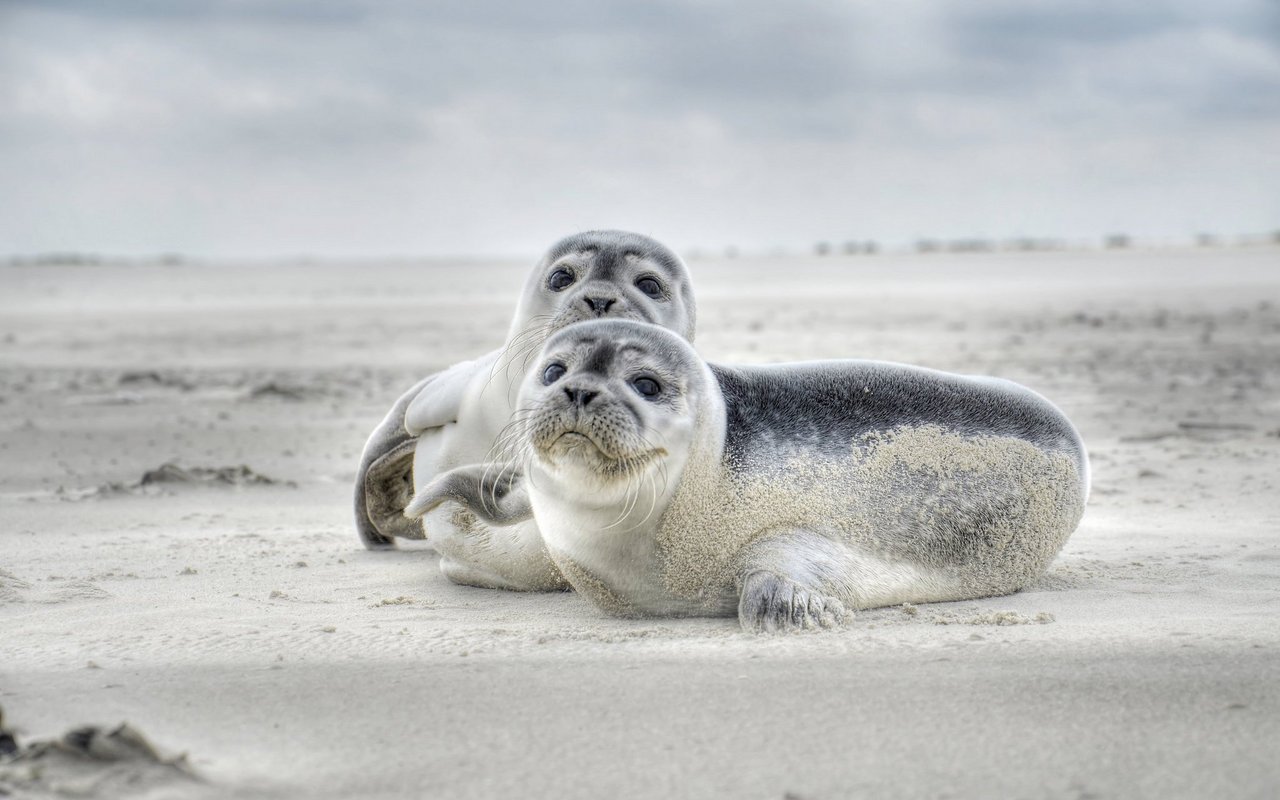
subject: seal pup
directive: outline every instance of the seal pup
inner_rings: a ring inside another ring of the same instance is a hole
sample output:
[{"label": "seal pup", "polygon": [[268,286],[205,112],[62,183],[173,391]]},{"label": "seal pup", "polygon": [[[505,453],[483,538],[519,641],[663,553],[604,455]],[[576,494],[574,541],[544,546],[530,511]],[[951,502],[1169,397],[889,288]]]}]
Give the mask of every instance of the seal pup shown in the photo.
[{"label": "seal pup", "polygon": [[[694,335],[696,307],[687,269],[677,254],[647,236],[619,231],[594,231],[566,237],[551,247],[529,274],[503,347],[476,360],[460,363],[420,381],[398,399],[364,446],[354,488],[356,525],[362,540],[369,549],[394,548],[394,537],[424,539],[423,524],[402,515],[416,487],[425,485],[440,472],[488,458],[501,432],[513,416],[516,393],[530,360],[537,354],[548,335],[578,321],[605,317],[635,319],[667,328],[690,341]],[[513,552],[493,553],[475,543],[484,539],[475,522],[452,512],[426,521],[432,542],[442,554],[442,568],[457,581],[504,588],[536,588],[514,585],[492,575],[490,568],[471,563],[478,559],[507,568],[526,557],[537,561],[542,549],[535,525],[525,525],[527,535]]]},{"label": "seal pup", "polygon": [[572,586],[608,612],[626,616],[736,616],[749,631],[835,626],[851,611],[897,604],[962,600],[1012,593],[1042,574],[1078,523],[1088,495],[1089,469],[1084,445],[1069,420],[1045,398],[1015,383],[885,362],[850,360],[755,366],[707,365],[682,339],[654,326],[613,320],[580,323],[551,336],[521,389],[521,473],[473,466],[442,475],[417,494],[405,514],[418,515],[449,498],[498,525],[533,515],[553,561]]}]

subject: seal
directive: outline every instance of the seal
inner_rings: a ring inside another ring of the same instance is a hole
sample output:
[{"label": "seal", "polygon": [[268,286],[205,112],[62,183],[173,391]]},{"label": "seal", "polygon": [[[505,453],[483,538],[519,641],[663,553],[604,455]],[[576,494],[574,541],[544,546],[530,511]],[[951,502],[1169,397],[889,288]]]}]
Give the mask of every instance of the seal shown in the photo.
[{"label": "seal", "polygon": [[[503,347],[478,359],[461,363],[421,380],[399,398],[369,438],[362,452],[355,485],[355,518],[360,538],[369,549],[394,549],[396,537],[424,539],[424,524],[402,516],[415,491],[443,471],[488,459],[515,410],[516,393],[530,361],[538,353],[547,336],[576,322],[604,317],[631,319],[661,326],[690,341],[694,335],[696,310],[688,269],[676,254],[648,236],[620,231],[591,231],[561,239],[540,259],[527,278]],[[482,537],[481,523],[453,510],[427,522],[431,542],[441,553],[444,572],[460,582],[505,588],[557,588],[563,581],[548,571],[536,525],[525,525],[527,536],[517,551],[491,553],[474,545]],[[522,554],[535,562],[539,577],[531,584],[506,580],[475,560],[491,562],[500,572],[519,562]]]},{"label": "seal", "polygon": [[708,365],[680,338],[651,325],[609,319],[575,325],[551,336],[523,385],[519,466],[470,467],[442,475],[417,494],[405,511],[412,517],[451,499],[497,525],[534,517],[553,562],[574,588],[610,613],[626,616],[737,616],[746,630],[776,630],[836,626],[853,610],[899,604],[963,600],[1013,593],[1043,573],[1079,522],[1088,496],[1089,465],[1081,437],[1060,410],[1032,390],[998,378],[965,376],[888,362],[848,360],[757,366]]}]

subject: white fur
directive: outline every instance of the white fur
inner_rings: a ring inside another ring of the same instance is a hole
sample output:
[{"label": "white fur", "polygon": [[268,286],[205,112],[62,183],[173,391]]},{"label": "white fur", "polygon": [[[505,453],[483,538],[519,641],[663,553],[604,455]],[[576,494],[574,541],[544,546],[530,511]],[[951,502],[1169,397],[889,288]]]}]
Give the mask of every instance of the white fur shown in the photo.
[{"label": "white fur", "polygon": [[[532,459],[529,477],[529,497],[546,545],[558,565],[568,560],[604,586],[627,607],[613,610],[675,616],[705,613],[703,606],[672,597],[661,579],[662,557],[655,537],[666,511],[678,490],[689,458],[717,457],[723,448],[724,406],[713,376],[701,361],[702,385],[709,390],[694,393],[690,413],[677,416],[660,407],[642,406],[646,437],[665,451],[661,457],[645,466],[642,476],[629,484],[639,493],[637,498],[627,492],[628,484],[605,481],[575,458],[553,463],[539,456]],[[526,392],[538,389],[531,381],[521,399],[533,402]]]},{"label": "white fur", "polygon": [[654,532],[677,489],[690,448],[680,435],[665,437],[667,455],[645,467],[643,473],[628,484],[605,485],[572,464],[561,468],[536,458],[530,472],[530,500],[544,540],[555,562],[571,561],[641,611],[669,606],[662,586],[658,553]]}]

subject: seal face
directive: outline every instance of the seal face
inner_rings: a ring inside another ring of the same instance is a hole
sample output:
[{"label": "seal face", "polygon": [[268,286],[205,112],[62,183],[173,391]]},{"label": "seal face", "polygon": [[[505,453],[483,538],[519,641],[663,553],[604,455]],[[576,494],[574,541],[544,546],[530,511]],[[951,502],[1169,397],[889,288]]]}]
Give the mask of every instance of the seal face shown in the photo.
[{"label": "seal face", "polygon": [[690,342],[694,338],[696,310],[687,268],[673,252],[656,241],[642,235],[617,231],[594,231],[564,238],[551,247],[527,278],[508,339],[508,347],[534,329],[544,334],[522,349],[536,354],[547,335],[576,322],[607,317],[638,320],[665,327]]},{"label": "seal face", "polygon": [[613,613],[632,615],[737,615],[747,629],[834,626],[849,610],[902,603],[968,599],[1014,592],[1042,573],[1075,527],[1087,496],[1088,464],[1079,436],[1061,413],[1045,399],[1014,383],[874,361],[833,361],[754,367],[705,364],[680,338],[653,326],[608,319],[575,325],[550,337],[521,391],[527,511],[535,515],[551,558],[573,587]]},{"label": "seal face", "polygon": [[[618,231],[593,231],[561,239],[542,257],[527,278],[504,347],[479,359],[459,364],[425,379],[400,398],[366,444],[356,482],[356,521],[362,539],[369,548],[394,548],[394,537],[423,538],[423,524],[401,515],[414,492],[449,470],[490,460],[507,448],[502,436],[515,410],[516,391],[547,336],[577,322],[602,318],[632,319],[667,328],[682,338],[693,338],[696,310],[687,268],[672,251],[649,237]],[[504,588],[556,588],[564,584],[542,552],[536,526],[529,522],[518,553],[479,552],[466,540],[485,535],[483,522],[444,508],[425,522],[447,575],[460,582]],[[515,564],[530,562],[537,578],[525,581]]]},{"label": "seal face", "polygon": [[637,326],[625,338],[599,337],[577,331],[571,336],[558,337],[537,379],[531,379],[521,402],[531,409],[524,423],[529,446],[544,467],[598,489],[642,475],[668,455],[673,443],[684,444],[692,431],[689,385],[700,376],[684,352],[662,348],[662,340],[636,338],[635,333],[648,333],[649,329]]}]

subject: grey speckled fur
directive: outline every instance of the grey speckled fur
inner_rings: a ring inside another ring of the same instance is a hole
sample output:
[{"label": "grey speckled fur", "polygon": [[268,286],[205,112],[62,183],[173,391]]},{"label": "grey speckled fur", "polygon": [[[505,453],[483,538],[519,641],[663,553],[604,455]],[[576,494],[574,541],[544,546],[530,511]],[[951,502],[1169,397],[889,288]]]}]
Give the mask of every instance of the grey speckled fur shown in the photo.
[{"label": "grey speckled fur", "polygon": [[937,425],[966,435],[1007,436],[1029,441],[1042,449],[1072,454],[1087,488],[1088,464],[1081,438],[1059,410],[1043,397],[1012,381],[983,376],[966,376],[897,363],[862,360],[845,360],[758,366],[709,365],[718,382],[726,405],[725,462],[758,465],[799,452],[835,457],[847,454],[850,441],[870,432],[904,426]]}]

